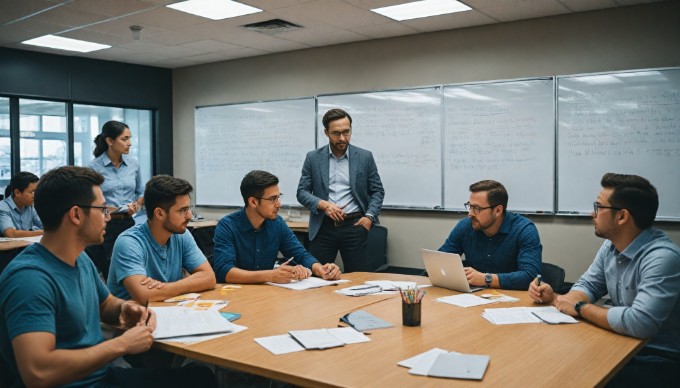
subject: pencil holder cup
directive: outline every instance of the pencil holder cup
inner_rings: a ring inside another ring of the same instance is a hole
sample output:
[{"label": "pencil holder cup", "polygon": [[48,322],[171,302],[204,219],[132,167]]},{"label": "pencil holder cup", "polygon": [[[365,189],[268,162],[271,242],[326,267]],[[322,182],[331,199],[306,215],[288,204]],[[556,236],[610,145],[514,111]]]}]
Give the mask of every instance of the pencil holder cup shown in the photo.
[{"label": "pencil holder cup", "polygon": [[407,303],[402,300],[402,322],[404,326],[408,326],[413,327],[421,325],[421,302],[413,303]]}]

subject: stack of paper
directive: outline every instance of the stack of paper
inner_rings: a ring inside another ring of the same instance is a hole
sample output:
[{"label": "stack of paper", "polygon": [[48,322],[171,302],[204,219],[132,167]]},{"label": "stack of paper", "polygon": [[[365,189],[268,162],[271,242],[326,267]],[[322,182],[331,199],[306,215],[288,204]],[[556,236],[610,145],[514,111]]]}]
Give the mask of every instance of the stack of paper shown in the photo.
[{"label": "stack of paper", "polygon": [[[340,295],[352,296],[363,296],[368,295],[379,294],[383,291],[380,286],[376,285],[359,285],[357,286],[353,286],[334,291]],[[390,291],[391,294],[395,292]]]},{"label": "stack of paper", "polygon": [[267,282],[266,284],[289,289],[294,290],[303,290],[316,288],[343,283],[349,282],[349,280],[325,280],[320,278],[314,277],[309,277],[301,280],[283,284],[279,283]]},{"label": "stack of paper", "polygon": [[488,304],[495,303],[495,301],[486,299],[475,295],[469,294],[459,294],[450,296],[437,298],[435,301],[454,305],[465,308],[475,306]]},{"label": "stack of paper", "polygon": [[486,309],[481,315],[492,323],[501,325],[506,324],[537,323],[545,322],[553,324],[560,323],[579,323],[574,318],[560,312],[553,306],[545,307],[522,307],[508,308]]},{"label": "stack of paper", "polygon": [[355,329],[359,331],[364,331],[376,329],[393,327],[392,324],[377,317],[363,310],[360,310],[347,314],[339,320],[351,326]]},{"label": "stack of paper", "polygon": [[340,328],[322,329],[291,331],[287,334],[267,337],[255,338],[256,342],[274,354],[277,355],[300,351],[308,349],[324,349],[339,346],[370,341],[370,338],[350,327],[348,328]]},{"label": "stack of paper", "polygon": [[218,311],[210,310],[195,311],[181,307],[153,307],[152,310],[156,313],[157,321],[156,329],[153,334],[155,339],[170,339],[178,337],[234,332],[234,324],[223,318]]},{"label": "stack of paper", "polygon": [[438,377],[481,380],[483,377],[489,363],[490,357],[486,355],[479,355],[463,354],[455,352],[448,352],[444,349],[434,348],[430,350],[398,363],[399,366],[410,368],[409,374]]}]

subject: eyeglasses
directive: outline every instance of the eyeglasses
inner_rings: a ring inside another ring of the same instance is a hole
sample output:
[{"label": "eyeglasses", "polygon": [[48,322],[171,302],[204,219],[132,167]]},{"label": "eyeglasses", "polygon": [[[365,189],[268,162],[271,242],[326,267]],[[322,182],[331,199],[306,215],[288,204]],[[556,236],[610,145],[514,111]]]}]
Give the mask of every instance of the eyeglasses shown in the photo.
[{"label": "eyeglasses", "polygon": [[482,207],[474,205],[471,205],[470,202],[466,202],[464,205],[467,211],[468,210],[469,212],[470,208],[472,210],[474,214],[478,214],[480,211],[488,209],[494,208],[499,205],[493,205],[486,207]]},{"label": "eyeglasses", "polygon": [[77,206],[83,208],[90,208],[101,209],[103,214],[106,216],[107,215],[109,215],[110,211],[108,205],[87,205],[75,204],[72,206]]},{"label": "eyeglasses", "polygon": [[281,197],[284,195],[282,193],[277,196],[273,196],[268,198],[258,197],[254,197],[261,200],[271,201],[272,203],[276,203],[277,201],[281,201]]},{"label": "eyeglasses", "polygon": [[623,208],[607,206],[601,205],[594,201],[593,206],[594,215],[597,215],[600,208],[607,209],[619,210],[623,210]]},{"label": "eyeglasses", "polygon": [[330,135],[337,138],[342,137],[340,136],[349,137],[351,134],[351,129],[350,129],[339,132],[337,131],[332,131],[328,132],[329,134]]},{"label": "eyeglasses", "polygon": [[194,206],[190,206],[188,207],[182,208],[176,211],[183,216],[187,216],[185,215],[189,212],[192,212],[192,214],[194,210]]}]

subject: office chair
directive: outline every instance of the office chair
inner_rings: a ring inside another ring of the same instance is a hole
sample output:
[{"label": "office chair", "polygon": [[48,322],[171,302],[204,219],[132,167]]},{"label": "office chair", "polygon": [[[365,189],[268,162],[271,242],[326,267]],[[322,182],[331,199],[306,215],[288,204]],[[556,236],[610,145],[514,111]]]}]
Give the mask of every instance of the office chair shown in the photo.
[{"label": "office chair", "polygon": [[367,255],[368,267],[373,272],[383,272],[388,268],[386,252],[388,231],[386,227],[379,225],[374,225],[368,233],[368,242]]},{"label": "office chair", "polygon": [[542,264],[541,273],[543,281],[549,284],[555,292],[561,293],[564,286],[565,273],[564,269],[556,265],[549,263],[543,262]]}]

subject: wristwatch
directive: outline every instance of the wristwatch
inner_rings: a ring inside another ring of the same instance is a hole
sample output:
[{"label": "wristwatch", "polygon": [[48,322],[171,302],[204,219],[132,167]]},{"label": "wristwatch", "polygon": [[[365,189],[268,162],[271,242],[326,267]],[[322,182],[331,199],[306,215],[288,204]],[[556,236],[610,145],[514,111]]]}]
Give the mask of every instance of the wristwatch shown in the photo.
[{"label": "wristwatch", "polygon": [[587,304],[587,302],[585,301],[578,301],[574,306],[574,308],[579,317],[582,317],[580,312],[581,308]]},{"label": "wristwatch", "polygon": [[486,273],[484,279],[486,283],[486,287],[490,287],[493,279],[491,274],[490,273]]},{"label": "wristwatch", "polygon": [[375,218],[374,216],[370,214],[366,214],[365,217],[369,218],[374,224],[375,222]]}]

